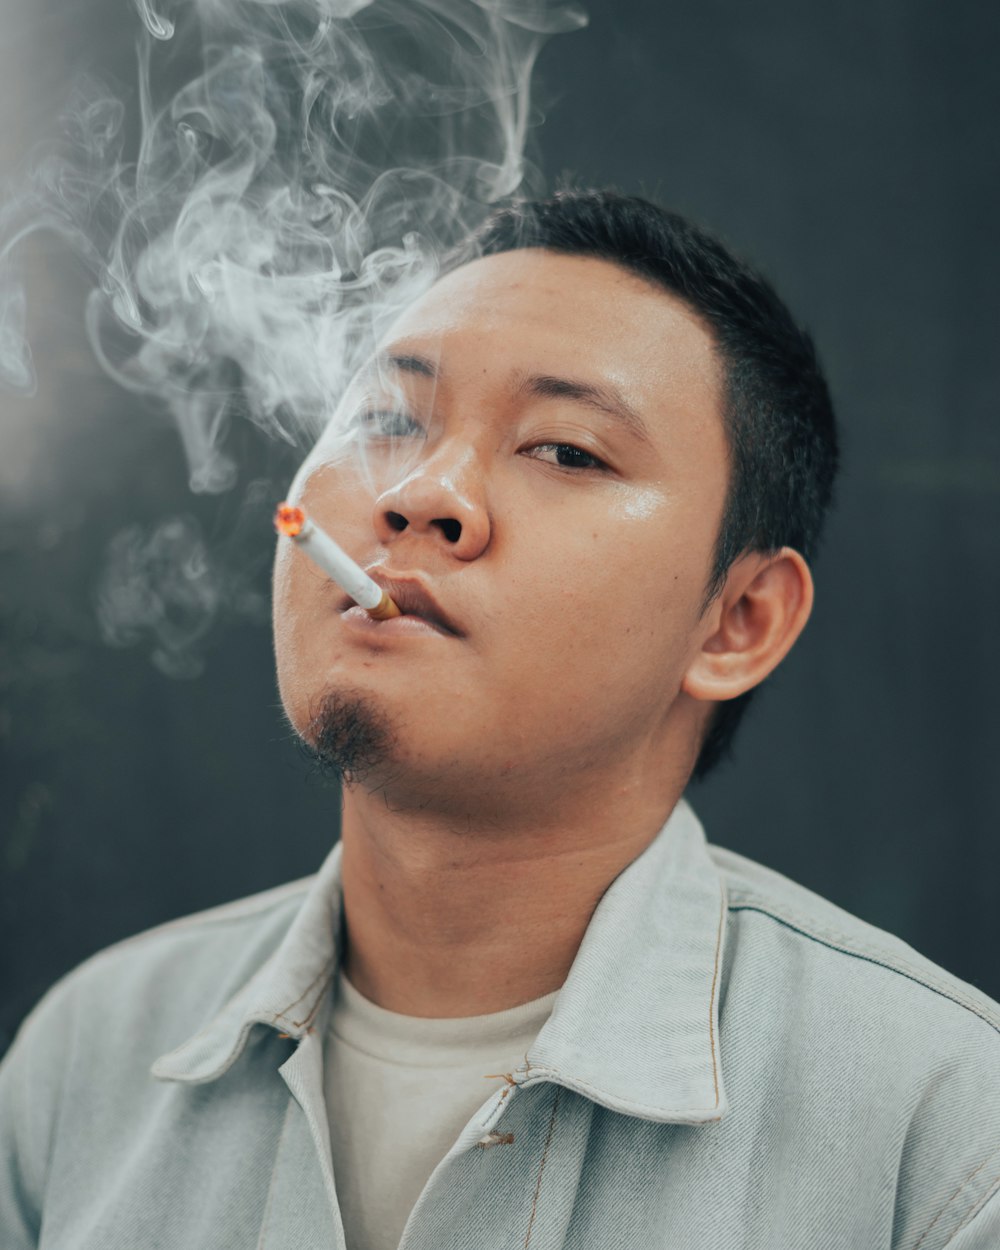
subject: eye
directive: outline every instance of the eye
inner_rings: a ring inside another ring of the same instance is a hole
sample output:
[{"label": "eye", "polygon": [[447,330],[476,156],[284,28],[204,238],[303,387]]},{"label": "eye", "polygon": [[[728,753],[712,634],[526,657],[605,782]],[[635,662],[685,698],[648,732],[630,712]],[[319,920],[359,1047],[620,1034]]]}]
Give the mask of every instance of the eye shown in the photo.
[{"label": "eye", "polygon": [[389,409],[366,409],[359,413],[356,419],[357,426],[364,437],[375,438],[392,439],[416,437],[422,437],[424,433],[423,428],[414,418],[404,411]]},{"label": "eye", "polygon": [[566,443],[545,443],[531,448],[528,452],[532,457],[563,468],[585,470],[606,470],[608,466],[596,456],[574,445]]}]

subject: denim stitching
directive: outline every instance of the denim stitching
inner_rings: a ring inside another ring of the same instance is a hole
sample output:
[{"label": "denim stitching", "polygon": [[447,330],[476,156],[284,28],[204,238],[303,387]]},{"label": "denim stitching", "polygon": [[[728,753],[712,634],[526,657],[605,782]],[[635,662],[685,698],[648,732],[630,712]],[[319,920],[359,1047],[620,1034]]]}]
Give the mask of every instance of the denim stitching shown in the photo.
[{"label": "denim stitching", "polygon": [[[966,1005],[977,1014],[981,1014],[981,1007],[957,991],[951,991],[929,975],[927,969],[918,967],[899,954],[889,955],[867,945],[856,937],[818,924],[798,915],[791,909],[780,907],[769,898],[747,890],[739,890],[738,896],[746,900],[746,904],[734,903],[729,910],[756,910],[783,921],[826,944],[832,944],[846,952],[868,956],[890,969],[899,971],[928,988],[940,993],[961,1005]],[[989,1023],[995,1023],[987,1015],[980,1016]]]},{"label": "denim stitching", "polygon": [[[727,909],[725,893],[723,892],[718,926],[709,1009],[709,1024],[714,1092],[714,1103],[709,1107],[694,1109],[694,1114],[716,1110],[720,1102],[717,1048],[714,1025],[714,1011],[716,1003],[726,913]],[[526,1079],[535,1074],[542,1074],[547,1078],[554,1075],[561,1081],[569,1081],[570,1085],[595,1094],[607,1096],[604,1091],[577,1077],[565,1078],[559,1070],[551,1067],[535,1066],[525,1063]],[[655,1114],[672,1113],[672,1109],[640,1103],[616,1096],[615,1101],[621,1105],[632,1108],[639,1112],[646,1112]]]},{"label": "denim stitching", "polygon": [[[939,1220],[956,1198],[975,1178],[986,1166],[993,1156],[989,1157],[962,1181],[946,1200],[918,1240],[914,1245],[913,1250],[918,1250]],[[996,1187],[996,1181],[993,1187],[987,1194],[985,1199],[973,1208],[972,1212],[955,1231],[960,1231],[982,1207]]]},{"label": "denim stitching", "polygon": [[[903,960],[896,960],[892,962],[865,948],[853,949],[847,937],[831,933],[828,937],[811,932],[802,924],[786,918],[770,907],[750,903],[742,904],[730,904],[729,912],[751,911],[765,916],[826,948],[883,968],[915,983],[975,1015],[996,1032],[1000,1034],[1000,1023],[995,1022],[973,1003],[956,994],[933,984]],[[841,936],[843,946],[834,939]]]},{"label": "denim stitching", "polygon": [[[954,1234],[955,1237],[973,1221],[980,1213],[993,1196],[995,1196],[1000,1188],[1000,1176],[997,1179],[983,1197],[982,1201],[976,1204],[956,1230]],[[918,1246],[913,1249],[918,1250]]]},{"label": "denim stitching", "polygon": [[549,1148],[552,1138],[561,1092],[561,1087],[557,1087],[551,1115],[547,1137],[540,1165],[524,1246],[526,1250],[529,1244],[536,1212],[537,1205],[540,1193],[541,1182]]},{"label": "denim stitching", "polygon": [[[276,1013],[274,1017],[275,1021],[284,1020],[296,1028],[300,1028],[313,1018],[322,999],[323,993],[333,980],[333,962],[324,968],[295,1000]],[[304,999],[317,985],[322,980],[321,985],[314,1002],[302,1020],[298,1021],[291,1019],[287,1013]]]},{"label": "denim stitching", "polygon": [[709,1028],[712,1059],[713,1077],[715,1100],[714,1107],[718,1107],[720,1099],[718,1068],[714,1022],[714,1017],[724,926],[727,910],[725,890],[722,895],[714,965],[709,1007]]}]

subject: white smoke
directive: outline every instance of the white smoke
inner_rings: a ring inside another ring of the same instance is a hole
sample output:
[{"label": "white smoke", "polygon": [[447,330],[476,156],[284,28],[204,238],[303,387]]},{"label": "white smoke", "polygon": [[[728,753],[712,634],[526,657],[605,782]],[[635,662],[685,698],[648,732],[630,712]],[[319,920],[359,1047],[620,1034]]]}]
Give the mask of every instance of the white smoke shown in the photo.
[{"label": "white smoke", "polygon": [[[67,150],[37,165],[29,195],[6,207],[0,262],[8,266],[15,245],[32,229],[55,229],[76,245],[97,270],[99,283],[87,308],[91,341],[108,371],[123,385],[165,401],[179,424],[194,491],[216,492],[232,485],[236,471],[221,445],[234,400],[270,436],[306,444],[324,427],[346,382],[370,348],[373,335],[433,280],[436,258],[479,220],[488,207],[523,186],[532,65],[546,34],[581,24],[579,14],[535,0],[329,0],[188,0],[177,6],[178,38],[197,46],[200,72],[160,102],[152,50],[173,36],[175,21],[140,0],[137,7],[150,34],[140,45],[141,141],[134,165],[123,160],[124,107],[87,86],[69,108]],[[23,333],[24,296],[9,274],[0,310],[0,376],[22,392],[34,383]]]},{"label": "white smoke", "polygon": [[[542,189],[525,153],[531,119],[531,77],[537,55],[547,36],[585,23],[578,9],[541,0],[178,0],[161,4],[135,0],[139,18],[139,118],[92,81],[81,84],[67,107],[63,139],[36,159],[25,186],[0,209],[0,382],[25,395],[36,383],[25,332],[26,300],[16,269],[18,244],[32,231],[53,230],[71,243],[96,276],[86,315],[90,340],[104,368],[125,387],[153,399],[176,419],[193,491],[217,494],[235,485],[240,468],[226,440],[233,415],[246,416],[270,436],[305,452],[329,423],[353,375],[370,354],[379,332],[434,280],[440,256],[507,196]],[[218,608],[219,584],[191,554],[199,546],[184,524],[147,538],[128,530],[110,554],[121,594],[101,585],[105,634],[122,639],[170,615],[156,608],[158,582],[183,610],[166,652],[185,631],[193,637]],[[173,566],[189,589],[185,593],[154,551],[178,554]],[[112,604],[132,605],[117,618]]]},{"label": "white smoke", "polygon": [[188,515],[173,516],[149,528],[134,523],[121,531],[111,541],[96,596],[97,619],[105,642],[124,647],[152,638],[151,662],[169,677],[188,678],[200,675],[204,664],[198,648],[219,612],[225,610],[230,618],[261,622],[267,619],[267,603],[232,562],[213,555],[196,520]]}]

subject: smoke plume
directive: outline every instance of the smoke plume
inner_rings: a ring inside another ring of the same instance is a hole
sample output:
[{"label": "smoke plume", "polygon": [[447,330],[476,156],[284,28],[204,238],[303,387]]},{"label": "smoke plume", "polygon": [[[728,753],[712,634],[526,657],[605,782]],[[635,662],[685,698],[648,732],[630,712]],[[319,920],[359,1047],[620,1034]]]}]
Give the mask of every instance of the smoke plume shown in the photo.
[{"label": "smoke plume", "polygon": [[[507,196],[543,189],[525,154],[532,118],[531,75],[546,37],[584,24],[579,10],[539,0],[201,0],[137,1],[138,105],[133,112],[93,79],[78,84],[67,104],[60,137],[34,158],[26,178],[0,209],[0,382],[20,394],[31,394],[36,380],[25,328],[27,302],[17,270],[18,246],[33,231],[54,231],[71,245],[95,276],[85,315],[89,339],[102,365],[119,383],[164,410],[177,422],[192,491],[213,494],[232,488],[241,470],[227,436],[234,417],[246,417],[270,437],[306,452],[323,430],[382,328],[434,280],[439,257]],[[187,524],[168,523],[149,538],[130,529],[116,541],[100,594],[105,635],[125,639],[157,615],[165,597],[181,611],[175,631],[195,635],[218,608],[219,590]],[[186,552],[169,573],[161,556]]]}]

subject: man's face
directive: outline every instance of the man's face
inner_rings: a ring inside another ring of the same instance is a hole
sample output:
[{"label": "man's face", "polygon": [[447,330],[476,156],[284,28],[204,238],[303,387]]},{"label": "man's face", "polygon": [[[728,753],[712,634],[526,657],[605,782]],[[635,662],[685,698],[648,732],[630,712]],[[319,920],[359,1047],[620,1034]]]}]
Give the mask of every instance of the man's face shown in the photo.
[{"label": "man's face", "polygon": [[381,364],[347,398],[359,432],[355,443],[332,460],[318,450],[304,468],[298,503],[378,580],[392,579],[427,590],[456,632],[411,619],[374,624],[290,543],[280,542],[275,573],[275,637],[280,691],[290,720],[306,739],[315,738],[314,718],[326,695],[347,692],[391,726],[390,774],[418,790],[472,785],[542,795],[588,770],[654,767],[678,717],[680,682],[700,643],[700,611],[726,495],[728,455],[721,412],[720,370],[708,331],[680,301],[609,262],[524,249],[478,260],[446,276],[404,314],[382,344]]}]

